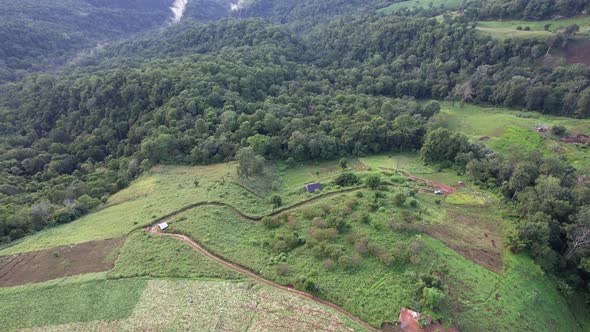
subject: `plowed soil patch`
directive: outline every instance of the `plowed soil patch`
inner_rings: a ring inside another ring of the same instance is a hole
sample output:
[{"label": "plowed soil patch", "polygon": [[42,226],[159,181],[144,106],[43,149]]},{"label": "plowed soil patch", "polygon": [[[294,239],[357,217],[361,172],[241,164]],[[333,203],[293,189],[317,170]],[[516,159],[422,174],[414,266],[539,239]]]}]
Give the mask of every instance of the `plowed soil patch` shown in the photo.
[{"label": "plowed soil patch", "polygon": [[573,43],[566,48],[565,55],[567,63],[572,64],[581,64],[590,65],[590,41],[579,42]]},{"label": "plowed soil patch", "polygon": [[120,248],[124,242],[124,238],[118,238],[108,240],[88,242],[70,246],[64,246],[46,250],[6,256],[0,256],[0,287],[8,287],[30,283],[41,282],[53,279],[82,274],[112,270]]},{"label": "plowed soil patch", "polygon": [[503,269],[502,254],[503,243],[501,234],[498,231],[498,226],[491,221],[486,219],[483,213],[479,214],[465,211],[451,207],[448,211],[451,221],[445,224],[433,225],[428,229],[428,233],[432,236],[442,241],[446,245],[473,262],[497,273],[501,273]]}]

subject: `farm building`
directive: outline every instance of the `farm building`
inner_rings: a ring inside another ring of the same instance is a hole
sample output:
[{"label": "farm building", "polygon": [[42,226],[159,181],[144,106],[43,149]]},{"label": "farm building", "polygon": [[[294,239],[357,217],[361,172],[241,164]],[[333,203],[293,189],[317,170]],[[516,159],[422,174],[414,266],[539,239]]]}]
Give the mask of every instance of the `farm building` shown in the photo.
[{"label": "farm building", "polygon": [[443,328],[440,322],[431,320],[432,318],[422,314],[418,312],[413,311],[406,308],[402,308],[398,319],[399,325],[401,331],[412,332],[428,332],[432,331],[449,332],[459,332],[458,328]]},{"label": "farm building", "polygon": [[164,230],[168,228],[169,225],[165,222],[159,224],[156,226],[158,226],[160,230]]},{"label": "farm building", "polygon": [[436,190],[435,189],[434,194],[438,195],[442,195],[445,193],[441,190]]},{"label": "farm building", "polygon": [[550,131],[550,127],[545,125],[541,125],[543,126],[538,126],[536,127],[536,131],[539,133],[546,133]]},{"label": "farm building", "polygon": [[312,193],[318,190],[321,190],[322,188],[321,184],[318,182],[316,183],[307,184],[305,185],[305,189],[308,193]]}]

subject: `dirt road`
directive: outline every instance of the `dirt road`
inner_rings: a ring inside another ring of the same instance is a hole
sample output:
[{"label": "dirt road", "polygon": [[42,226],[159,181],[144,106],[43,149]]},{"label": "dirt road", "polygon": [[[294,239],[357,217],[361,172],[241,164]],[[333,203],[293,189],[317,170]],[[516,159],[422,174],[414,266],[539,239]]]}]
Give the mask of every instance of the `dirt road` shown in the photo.
[{"label": "dirt road", "polygon": [[330,302],[317,297],[311,294],[275,283],[269,280],[263,278],[258,274],[240,265],[231,262],[211,252],[207,249],[185,235],[169,233],[163,233],[157,226],[151,226],[146,229],[146,232],[163,236],[167,236],[176,238],[190,245],[195,250],[218,263],[230,269],[248,276],[252,278],[257,282],[263,284],[288,292],[313,301],[329,307],[333,309],[366,328],[372,331],[379,331],[379,330],[352,314],[340,307]]}]

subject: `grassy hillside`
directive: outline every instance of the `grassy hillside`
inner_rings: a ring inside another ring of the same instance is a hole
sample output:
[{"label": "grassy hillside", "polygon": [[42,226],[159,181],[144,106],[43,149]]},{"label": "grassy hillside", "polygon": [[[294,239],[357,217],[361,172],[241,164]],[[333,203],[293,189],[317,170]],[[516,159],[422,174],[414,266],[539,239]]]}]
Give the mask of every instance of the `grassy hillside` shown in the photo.
[{"label": "grassy hillside", "polygon": [[[129,330],[240,330],[247,326],[251,331],[276,330],[288,327],[300,330],[310,330],[319,325],[335,331],[364,331],[364,329],[341,315],[316,303],[264,286],[241,282],[171,280],[98,280],[66,280],[60,283],[49,283],[10,289],[0,289],[1,300],[0,319],[4,330],[25,329],[31,331]],[[301,311],[308,315],[298,315]]]},{"label": "grassy hillside", "polygon": [[377,11],[378,13],[387,14],[391,14],[396,12],[401,9],[408,8],[406,9],[423,8],[430,8],[431,6],[434,8],[440,8],[452,10],[458,8],[463,2],[463,0],[424,0],[408,0],[404,1],[397,2],[386,7],[382,8]]},{"label": "grassy hillside", "polygon": [[[283,329],[287,321],[291,329],[309,330],[316,326],[322,326],[335,331],[364,331],[362,327],[334,311],[314,302],[265,286],[260,286],[249,282],[241,275],[217,264],[191,249],[188,245],[171,238],[145,234],[138,232],[129,237],[113,270],[107,273],[98,273],[9,288],[0,288],[0,322],[4,330],[25,329],[36,331],[125,330],[193,330],[240,329],[245,326],[254,331]],[[300,312],[310,313],[301,317]]]},{"label": "grassy hillside", "polygon": [[514,148],[525,149],[539,149],[548,155],[557,155],[564,156],[575,167],[586,174],[590,173],[590,154],[587,145],[567,143],[561,138],[549,133],[542,135],[534,130],[539,126],[553,126],[558,125],[563,126],[569,131],[568,135],[586,134],[590,136],[590,121],[585,119],[576,119],[546,115],[532,112],[525,113],[500,107],[483,107],[467,104],[462,107],[458,104],[452,107],[450,103],[444,103],[438,119],[445,127],[455,130],[459,130],[476,140],[484,138],[490,140],[481,142],[502,153]]},{"label": "grassy hillside", "polygon": [[[574,311],[583,310],[583,306],[570,307],[553,282],[525,255],[516,256],[504,249],[503,239],[513,225],[495,197],[468,185],[445,197],[433,195],[428,183],[396,174],[396,169],[442,184],[453,185],[462,178],[450,172],[439,172],[422,164],[415,154],[372,156],[348,161],[351,171],[362,178],[377,173],[386,185],[377,191],[359,187],[355,191],[343,193],[332,182],[342,171],[335,161],[288,166],[281,164],[268,166],[267,174],[274,174],[272,184],[259,178],[241,182],[235,175],[235,163],[199,167],[159,166],[146,174],[127,189],[112,197],[104,208],[78,221],[37,234],[1,251],[1,255],[110,236],[115,233],[124,234],[198,201],[215,201],[229,204],[237,210],[222,206],[197,206],[170,217],[171,231],[184,233],[216,254],[259,273],[265,278],[311,292],[336,304],[374,325],[395,321],[401,306],[414,308],[451,322],[464,330],[489,329],[585,330],[584,315]],[[225,327],[247,319],[252,313],[232,306],[250,296],[260,296],[261,290],[242,283],[207,283],[211,278],[242,279],[239,275],[218,266],[198,255],[187,246],[173,239],[144,234],[139,230],[130,236],[109,278],[149,277],[173,278],[177,281],[149,281],[126,278],[132,287],[145,288],[140,299],[125,305],[136,309],[117,316],[77,313],[56,317],[43,307],[38,308],[40,321],[24,322],[15,317],[5,323],[15,327],[55,325],[55,329],[122,328],[156,329],[168,318],[180,329],[190,323],[208,330],[201,319],[223,306],[231,319],[219,318]],[[272,193],[281,194],[284,207],[312,199],[262,223],[249,220],[237,213],[259,216],[274,213],[267,197]],[[424,285],[443,288],[447,298],[434,311],[421,299]],[[12,294],[8,301],[19,301],[46,292],[44,284],[0,290]],[[313,200],[318,194],[304,194],[303,184],[319,180],[333,196]],[[144,315],[170,300],[164,319],[146,320]],[[190,299],[196,307],[188,321],[177,320],[186,309],[177,302]],[[452,123],[452,108],[446,105],[441,117]],[[474,134],[484,127],[494,133],[488,119],[474,128]],[[80,301],[77,294],[72,298],[57,300],[73,306]],[[101,278],[83,281],[91,283],[119,282]],[[216,300],[228,292],[237,294],[221,303]],[[575,122],[550,118],[573,129]],[[197,297],[197,293],[212,294],[209,301]],[[273,295],[270,306],[276,306],[277,295]],[[189,282],[177,278],[202,279]],[[284,315],[292,314],[293,310],[285,309]],[[504,111],[498,115],[511,119]],[[396,203],[400,194],[406,198]]]},{"label": "grassy hillside", "polygon": [[[478,29],[484,33],[488,33],[494,37],[499,38],[545,38],[549,37],[571,25],[576,24],[581,28],[577,35],[582,39],[589,36],[590,28],[590,16],[580,16],[571,18],[533,21],[512,20],[500,21],[482,21],[478,22]],[[549,25],[548,30],[545,30],[545,25]],[[523,29],[529,27],[529,32]],[[520,26],[523,30],[516,30]]]}]

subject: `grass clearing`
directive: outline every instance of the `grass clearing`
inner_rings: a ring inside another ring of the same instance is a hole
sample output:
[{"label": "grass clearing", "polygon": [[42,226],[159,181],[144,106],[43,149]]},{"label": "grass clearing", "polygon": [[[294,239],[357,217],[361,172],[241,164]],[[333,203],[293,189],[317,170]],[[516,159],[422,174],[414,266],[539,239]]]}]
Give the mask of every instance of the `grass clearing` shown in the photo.
[{"label": "grass clearing", "polygon": [[311,301],[269,287],[248,283],[235,283],[207,281],[150,280],[134,310],[128,318],[115,321],[96,321],[56,325],[33,329],[30,331],[69,331],[94,330],[153,331],[276,331],[280,330],[307,331],[320,329],[326,331],[365,331],[362,327],[331,309]]},{"label": "grass clearing", "polygon": [[443,8],[449,10],[451,10],[459,8],[463,2],[463,0],[407,0],[395,3],[394,3],[386,7],[377,10],[377,12],[382,14],[389,15],[394,13],[400,10],[405,8],[409,9],[420,8],[427,8],[431,7],[438,8]]},{"label": "grass clearing", "polygon": [[[590,32],[590,16],[580,16],[569,18],[532,21],[515,20],[495,21],[479,21],[477,29],[483,33],[489,34],[493,37],[502,39],[511,38],[546,39],[552,36],[556,33],[563,30],[567,27],[576,24],[581,28],[577,35],[577,39],[583,39],[587,37]],[[545,25],[549,25],[548,30],[545,30]],[[523,30],[517,30],[519,26]],[[526,26],[530,30],[525,30]]]},{"label": "grass clearing", "polygon": [[[433,248],[437,258],[447,262],[450,293],[455,300],[454,305],[451,309],[455,311],[459,329],[466,331],[520,331],[524,330],[537,331],[582,331],[587,330],[588,322],[587,314],[574,316],[564,297],[558,291],[555,283],[529,258],[523,255],[516,256],[507,252],[503,254],[505,267],[503,275],[499,275],[486,269],[480,268],[470,261],[457,257],[456,253],[435,239],[428,238],[424,240]],[[580,308],[573,308],[579,310],[585,310]]]},{"label": "grass clearing", "polygon": [[[580,33],[583,33],[590,29],[590,16],[578,16],[578,17],[558,19],[531,21],[516,20],[494,21],[482,21],[478,22],[478,26],[486,28],[497,29],[509,29],[517,31],[517,27],[520,26],[523,28],[528,26],[531,30],[529,31],[556,32],[574,24],[577,24],[581,29]],[[549,23],[549,30],[545,31],[545,25]],[[528,32],[523,30],[520,32]]]},{"label": "grass clearing", "polygon": [[[273,209],[268,199],[270,193],[260,195],[250,188],[268,187],[268,182],[274,182],[274,192],[282,196],[283,206],[289,206],[316,196],[341,189],[331,182],[341,171],[337,160],[305,164],[288,169],[283,165],[271,165],[269,173],[279,175],[275,177],[260,177],[244,183],[236,176],[236,162],[204,166],[158,166],[147,172],[127,188],[112,196],[104,207],[71,223],[47,229],[0,248],[0,256],[46,249],[66,245],[125,236],[134,229],[153,224],[155,220],[196,202],[218,201],[232,205],[245,214],[253,216],[263,216],[271,213]],[[364,169],[366,161],[376,169],[381,165],[392,167],[387,158],[385,155],[360,159],[351,158],[348,166],[357,169]],[[408,154],[399,154],[400,168],[409,172],[416,170],[428,172],[429,168],[423,166],[417,156]],[[321,192],[309,194],[304,191],[304,184],[320,180],[324,188]],[[439,173],[437,177],[452,173]],[[193,183],[198,180],[198,187]]]},{"label": "grass clearing", "polygon": [[91,274],[79,278],[63,279],[46,283],[8,288],[0,288],[0,325],[3,330],[13,330],[23,328],[78,322],[85,322],[98,320],[107,321],[119,320],[128,317],[132,312],[146,285],[146,281],[136,280],[104,280],[104,274]]},{"label": "grass clearing", "polygon": [[461,131],[474,140],[489,139],[483,143],[500,153],[506,153],[516,147],[520,149],[539,149],[547,155],[563,156],[578,170],[587,174],[590,173],[590,152],[587,145],[566,143],[558,137],[550,134],[541,135],[535,131],[536,127],[545,125],[550,126],[560,125],[565,127],[571,135],[584,134],[590,135],[590,119],[577,119],[545,115],[534,112],[522,112],[499,107],[483,107],[469,104],[453,106],[449,103],[442,103],[441,113],[436,117],[441,124],[449,129]]},{"label": "grass clearing", "polygon": [[[336,262],[333,270],[327,271],[323,264],[327,257],[316,258],[312,249],[305,245],[284,252],[277,248],[281,245],[280,238],[286,234],[296,234],[308,240],[313,221],[303,215],[324,215],[324,221],[330,216],[325,210],[333,209],[331,213],[335,214],[346,202],[354,199],[355,194],[347,194],[298,209],[294,214],[290,225],[271,231],[261,224],[248,223],[238,219],[225,208],[216,208],[188,211],[185,220],[171,225],[172,231],[186,234],[212,251],[232,261],[245,266],[259,273],[265,278],[273,280],[285,285],[291,285],[301,288],[306,279],[313,280],[321,288],[320,295],[379,327],[383,321],[395,321],[400,307],[413,304],[416,288],[405,284],[403,273],[405,271],[404,264],[395,264],[389,268],[373,257],[362,258],[362,267],[351,273]],[[389,214],[384,210],[373,214],[370,225],[349,221],[351,229],[334,239],[334,250],[342,250],[342,256],[349,256],[355,252],[352,246],[346,242],[346,236],[353,234],[370,234],[370,238],[388,250],[394,250],[396,243],[405,243],[412,240],[412,235],[400,234],[386,231]],[[371,193],[367,192],[363,201],[369,202]]]},{"label": "grass clearing", "polygon": [[187,278],[198,278],[245,279],[242,275],[226,268],[214,262],[195,251],[187,244],[172,238],[143,233],[138,231],[130,236],[123,248],[114,268],[108,274],[109,278],[156,277]]}]

